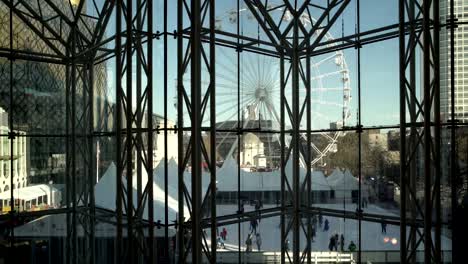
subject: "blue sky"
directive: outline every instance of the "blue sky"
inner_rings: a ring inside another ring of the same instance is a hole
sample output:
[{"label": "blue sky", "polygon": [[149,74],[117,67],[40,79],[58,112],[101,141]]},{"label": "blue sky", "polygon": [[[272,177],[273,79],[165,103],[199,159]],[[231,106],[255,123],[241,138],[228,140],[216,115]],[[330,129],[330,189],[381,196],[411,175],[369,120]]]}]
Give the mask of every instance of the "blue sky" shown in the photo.
[{"label": "blue sky", "polygon": [[[398,39],[394,39],[376,44],[368,45],[361,49],[362,122],[366,126],[398,124],[399,118],[399,112]],[[398,0],[361,0],[361,32],[398,22]],[[162,114],[164,98],[162,89],[163,79],[163,40],[154,40],[154,95],[154,108],[156,113]],[[168,98],[168,116],[171,120],[176,118],[174,104],[177,56],[176,49],[176,41],[170,37],[168,48]],[[356,68],[357,54],[356,49],[349,49],[344,52],[350,74],[353,99],[351,103],[351,109],[352,115],[348,121],[348,125],[356,124],[357,98],[357,72]],[[340,37],[342,33],[342,20],[343,22],[345,35],[354,33],[356,24],[356,0],[352,0],[343,15],[332,29],[330,33],[335,37]],[[217,0],[217,16],[223,22],[223,29],[228,30],[235,24],[229,25],[229,11],[235,10],[237,1],[229,0]],[[154,16],[155,24],[155,31],[163,31],[162,24],[162,0],[155,4]],[[257,36],[257,25],[251,22],[245,22],[244,32],[252,32],[250,36]],[[175,31],[176,15],[168,15],[168,31]],[[109,79],[114,76],[115,63],[112,59],[108,64]],[[176,1],[169,1],[168,14],[175,14],[176,8]],[[110,79],[109,83],[112,97],[115,93],[114,81]],[[114,23],[111,22],[107,35],[113,34]],[[233,72],[232,71],[224,72],[225,76]],[[222,56],[217,56],[221,62]],[[222,63],[227,65],[230,61]],[[235,96],[232,100],[236,100]]]}]

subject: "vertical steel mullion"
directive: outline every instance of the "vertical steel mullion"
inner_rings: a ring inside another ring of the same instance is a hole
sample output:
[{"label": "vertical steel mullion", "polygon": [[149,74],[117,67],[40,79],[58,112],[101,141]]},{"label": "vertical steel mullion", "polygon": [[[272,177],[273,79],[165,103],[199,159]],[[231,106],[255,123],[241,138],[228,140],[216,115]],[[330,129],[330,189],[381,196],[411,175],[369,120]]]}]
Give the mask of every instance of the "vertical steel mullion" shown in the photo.
[{"label": "vertical steel mullion", "polygon": [[435,122],[434,131],[434,149],[435,155],[434,159],[435,167],[434,191],[435,211],[436,211],[435,218],[435,254],[434,258],[436,263],[441,263],[441,220],[441,199],[440,195],[441,173],[441,130],[440,105],[440,47],[439,43],[440,39],[440,18],[439,1],[433,1],[433,7],[432,5],[434,26],[433,35],[433,48],[434,52],[433,54],[434,88],[434,124]]},{"label": "vertical steel mullion", "polygon": [[[142,18],[142,14],[141,10],[136,12],[136,25],[137,31],[135,32],[136,52],[136,62],[135,66],[136,74],[136,125],[137,132],[136,135],[135,154],[136,152],[135,161],[136,171],[137,175],[136,184],[137,195],[136,196],[137,200],[136,204],[140,204],[142,196],[142,180],[140,176],[142,172],[142,162],[141,153],[144,148],[143,145],[142,133],[141,132],[143,115],[142,110],[142,82],[141,78],[142,72],[142,64],[141,57],[145,55],[143,55],[143,50],[141,38],[142,36],[141,32],[143,31]],[[136,0],[136,7],[139,8],[141,4],[141,0]]]},{"label": "vertical steel mullion", "polygon": [[[417,38],[415,14],[416,6],[415,0],[407,0],[409,7],[408,11],[409,15],[408,20],[410,21],[409,26],[410,28],[409,47],[413,47],[408,52],[407,56],[410,56],[409,74],[410,92],[409,99],[410,103],[409,107],[410,121],[410,139],[408,143],[408,148],[410,151],[406,153],[407,155],[416,150],[418,143],[417,111],[418,111],[417,107],[416,88],[416,62]],[[411,210],[411,220],[410,235],[411,251],[416,249],[417,241],[417,234],[416,221],[418,214],[417,210],[418,202],[415,197],[410,195],[412,193],[416,193],[417,183],[418,163],[417,165],[418,153],[412,157],[410,155],[410,164],[409,173],[407,181],[409,185],[409,193],[407,190],[406,198]],[[413,256],[411,262],[416,262],[416,254],[408,253]]]},{"label": "vertical steel mullion", "polygon": [[425,207],[424,212],[424,262],[428,264],[432,263],[432,239],[431,235],[432,225],[432,192],[431,188],[432,184],[431,155],[431,144],[432,140],[431,131],[431,108],[432,104],[431,91],[431,42],[430,7],[430,0],[424,0],[422,8],[423,6],[423,77],[424,117],[423,125],[424,129],[424,203]]},{"label": "vertical steel mullion", "polygon": [[[132,129],[133,119],[133,105],[132,86],[133,88],[132,80],[133,68],[132,56],[133,28],[132,30],[133,7],[133,0],[126,0],[126,17],[125,21],[126,29],[125,35],[126,39],[125,46],[126,54],[126,70],[125,74],[126,80],[126,91],[125,95],[126,109],[126,116],[125,114],[126,125],[125,129],[126,131],[125,140],[126,156],[126,181],[127,215],[127,239],[128,243],[127,247],[128,253],[128,261],[135,264],[137,255],[135,252],[136,248],[134,236],[134,228],[133,183],[133,149],[132,145],[134,138]],[[142,175],[137,175],[137,179],[139,177]],[[137,134],[141,132],[138,130]],[[140,76],[136,77],[140,79]]]},{"label": "vertical steel mullion", "polygon": [[[10,218],[9,230],[11,235],[10,240],[10,250],[13,251],[14,245],[14,232],[15,212],[14,191],[13,184],[14,186],[13,163],[14,165],[13,152],[14,131],[13,122],[13,89],[14,85],[13,64],[13,38],[14,34],[13,21],[13,7],[10,7],[9,12],[9,42],[10,54],[11,58],[9,58],[9,106],[10,112],[8,116],[8,120],[9,136],[8,136],[10,148],[10,153],[9,157],[10,163],[10,210],[9,214]],[[14,254],[12,252],[8,259]]]},{"label": "vertical steel mullion", "polygon": [[202,263],[202,234],[201,221],[202,217],[201,206],[201,201],[202,191],[201,186],[202,178],[201,164],[202,160],[201,145],[201,109],[200,105],[201,93],[201,29],[200,0],[191,0],[191,30],[190,34],[191,44],[191,104],[192,108],[191,131],[191,140],[192,152],[191,156],[192,162],[192,208],[192,216],[191,220],[192,230],[192,263]]},{"label": "vertical steel mullion", "polygon": [[[84,118],[80,119],[81,126],[78,122],[77,127],[79,127],[78,135],[86,135],[85,138],[80,137],[77,145],[78,149],[78,153],[80,153],[80,162],[78,166],[80,170],[83,170],[82,175],[80,175],[79,183],[78,196],[79,198],[78,203],[88,203],[90,198],[89,196],[90,194],[87,189],[88,174],[90,167],[86,163],[86,159],[91,156],[87,151],[90,151],[88,143],[89,138],[87,134],[89,131],[89,119],[90,109],[88,109],[89,105],[90,78],[89,71],[90,70],[87,63],[79,66],[80,71],[79,75],[79,79],[81,82],[81,94],[79,94],[81,101],[83,109],[82,108],[83,113],[82,114]],[[79,222],[83,225],[86,220],[85,218]],[[90,242],[84,238],[83,244]],[[88,227],[84,226],[82,227],[85,229]],[[88,171],[84,168],[87,166]]]},{"label": "vertical steel mullion", "polygon": [[[169,180],[168,173],[168,128],[167,113],[168,109],[167,100],[164,100],[164,156],[164,189],[165,193],[164,198],[164,209],[165,223],[166,229],[165,227],[164,235],[166,243],[169,243],[169,236],[168,227],[169,221],[168,216],[169,218],[168,206],[169,208],[168,199],[168,193],[169,189],[168,178]],[[163,65],[168,65],[168,51],[167,47],[168,43],[167,20],[168,13],[167,12],[167,4],[168,0],[164,0],[163,7],[163,23],[164,31],[163,46],[164,58],[163,56],[164,63]],[[168,76],[167,66],[163,70],[164,77],[163,84],[164,94],[164,98],[168,98],[168,91],[167,80]],[[165,247],[165,256],[168,257],[169,253],[168,247]]]},{"label": "vertical steel mullion", "polygon": [[300,263],[300,233],[299,235],[300,227],[300,185],[299,181],[300,175],[299,164],[300,166],[300,153],[299,149],[300,141],[299,126],[300,122],[299,117],[300,108],[299,104],[299,62],[300,64],[298,47],[299,45],[299,14],[295,14],[294,17],[292,48],[291,60],[292,74],[292,117],[292,142],[291,146],[292,150],[292,160],[293,170],[292,174],[293,184],[293,213],[292,218],[293,224],[292,228],[293,238],[293,263]]},{"label": "vertical steel mullion", "polygon": [[[148,138],[147,147],[147,168],[148,182],[147,180],[148,188],[147,187],[148,218],[149,222],[148,229],[149,236],[148,243],[149,250],[148,255],[150,263],[154,263],[155,259],[154,234],[154,221],[153,184],[154,180],[153,169],[153,153],[154,149],[153,134],[153,38],[149,35],[153,33],[153,0],[147,0],[147,31],[146,35],[148,36],[147,47],[147,84],[146,88],[147,96],[147,105],[148,109],[147,118],[147,140]],[[165,214],[165,232],[167,233],[168,226],[167,225],[167,214]],[[167,188],[165,192],[167,196]],[[167,206],[166,204],[165,210],[167,210]]]},{"label": "vertical steel mullion", "polygon": [[178,0],[177,5],[177,57],[178,62],[177,69],[177,122],[178,144],[178,251],[179,263],[185,263],[185,260],[182,260],[185,254],[185,245],[184,241],[185,237],[184,202],[184,173],[185,169],[183,164],[185,155],[184,147],[183,128],[183,91],[184,93],[183,78],[184,73],[183,66],[184,59],[183,36],[183,0]]},{"label": "vertical steel mullion", "polygon": [[76,84],[77,74],[75,53],[76,45],[76,30],[73,26],[72,30],[71,57],[72,55],[71,75],[71,116],[71,157],[71,174],[72,182],[71,180],[72,190],[72,235],[72,263],[77,263],[77,233],[76,235],[77,227],[77,210],[76,175],[76,136],[77,138],[76,131]]},{"label": "vertical steel mullion", "polygon": [[[241,101],[240,102],[241,92],[240,94],[241,86],[241,68],[240,43],[239,36],[236,40],[237,44],[237,50],[236,48],[237,56],[237,131],[236,135],[237,139],[237,153],[236,157],[237,165],[237,196],[238,212],[240,213],[243,206],[241,203],[241,178],[240,161],[241,139],[241,130],[243,126],[243,121],[241,121],[241,111],[240,107]],[[240,217],[239,215],[238,230],[238,263],[241,263],[241,226]],[[237,7],[236,14],[237,18],[236,23],[237,36],[241,35],[240,34],[240,0],[237,0]]]},{"label": "vertical steel mullion", "polygon": [[[306,85],[307,93],[306,98],[307,124],[307,132],[306,136],[307,144],[307,157],[306,161],[307,169],[307,207],[311,207],[312,203],[312,184],[311,180],[312,176],[312,166],[311,161],[312,153],[311,128],[311,92],[311,59],[309,55],[306,58]],[[307,235],[307,263],[310,264],[312,260],[311,259],[312,244],[311,241],[313,239],[313,235],[311,223],[311,216],[309,212],[307,215],[307,228],[308,226]],[[310,45],[310,39],[306,39],[306,48],[308,49]]]},{"label": "vertical steel mullion", "polygon": [[215,13],[215,0],[210,0],[210,7],[209,11],[210,21],[210,70],[210,110],[210,148],[211,168],[211,176],[210,180],[211,192],[211,256],[212,260],[211,263],[216,263],[217,259],[217,255],[216,251],[217,247],[217,226],[216,193],[216,145],[216,97],[215,99],[216,91],[216,68],[215,51],[216,47],[215,42],[215,24],[216,20]]},{"label": "vertical steel mullion", "polygon": [[122,46],[122,0],[117,0],[116,3],[116,56],[115,55],[116,63],[116,118],[115,122],[116,138],[116,162],[117,166],[116,181],[116,195],[117,227],[117,237],[115,253],[115,263],[125,263],[123,249],[123,226],[122,222],[123,214],[123,186],[122,182],[123,174],[123,164],[124,162],[122,154],[123,147],[122,144],[122,102],[123,104],[122,95],[122,76],[121,76],[123,67],[122,62],[122,56],[121,52]]},{"label": "vertical steel mullion", "polygon": [[357,23],[356,27],[357,33],[357,72],[358,106],[358,144],[358,175],[359,179],[358,192],[358,211],[358,243],[357,262],[361,264],[362,258],[362,205],[361,201],[362,197],[362,131],[362,122],[361,115],[362,117],[361,90],[361,58],[360,27],[361,20],[360,17],[360,0],[356,0]]},{"label": "vertical steel mullion", "polygon": [[405,67],[406,59],[405,30],[405,0],[399,0],[399,77],[399,86],[400,122],[400,205],[400,263],[406,263],[407,252],[406,225],[406,211],[407,193],[406,178],[407,174],[406,161],[406,65]]},{"label": "vertical steel mullion", "polygon": [[[68,63],[66,66],[66,81],[65,100],[66,116],[65,114],[66,138],[65,148],[66,158],[65,178],[66,202],[67,213],[66,215],[67,229],[67,233],[66,252],[65,261],[67,264],[70,263],[71,255],[70,235],[71,223],[70,207],[71,201],[71,184],[69,174],[70,176],[70,165],[71,149],[69,137],[70,133],[70,125],[69,120],[70,112],[70,99],[71,77],[70,79],[71,71],[71,67]],[[67,51],[67,55],[70,53]]]},{"label": "vertical steel mullion", "polygon": [[93,162],[93,151],[94,139],[93,135],[94,129],[94,61],[92,61],[86,66],[88,67],[89,75],[88,94],[89,92],[89,105],[88,109],[89,113],[89,117],[88,138],[88,163],[88,183],[89,199],[88,203],[90,214],[89,228],[90,236],[89,235],[90,243],[89,245],[90,249],[90,263],[93,264],[95,261],[95,198],[94,187],[96,183],[93,176],[93,172],[99,168],[93,166],[96,164]]},{"label": "vertical steel mullion", "polygon": [[286,189],[285,180],[285,167],[286,163],[285,158],[285,99],[285,91],[284,93],[285,85],[284,59],[284,55],[282,52],[280,55],[280,119],[280,163],[281,199],[281,218],[280,222],[281,226],[281,264],[285,264],[285,255],[286,247],[285,242],[286,238],[285,221],[286,206],[285,199],[285,187]]}]

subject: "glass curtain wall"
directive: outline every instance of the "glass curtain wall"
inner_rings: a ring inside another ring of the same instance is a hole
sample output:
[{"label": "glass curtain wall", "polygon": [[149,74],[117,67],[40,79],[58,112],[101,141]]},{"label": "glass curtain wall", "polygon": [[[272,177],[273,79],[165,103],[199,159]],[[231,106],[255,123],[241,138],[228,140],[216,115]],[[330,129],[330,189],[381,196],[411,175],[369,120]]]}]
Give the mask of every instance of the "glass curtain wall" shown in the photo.
[{"label": "glass curtain wall", "polygon": [[460,242],[466,216],[467,169],[467,136],[465,99],[464,20],[468,2],[452,0],[428,1],[409,0],[387,1],[357,0],[328,1],[248,0],[223,1],[207,0],[48,0],[42,1],[2,0],[0,10],[0,262],[17,263],[309,263],[342,261],[348,263],[451,263],[464,254]]}]

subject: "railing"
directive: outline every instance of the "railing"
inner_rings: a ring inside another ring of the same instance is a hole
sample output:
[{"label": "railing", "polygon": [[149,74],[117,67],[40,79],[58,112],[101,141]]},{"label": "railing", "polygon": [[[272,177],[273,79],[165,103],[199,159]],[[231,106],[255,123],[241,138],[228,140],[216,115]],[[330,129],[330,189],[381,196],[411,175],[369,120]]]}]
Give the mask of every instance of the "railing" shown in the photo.
[{"label": "railing", "polygon": [[[217,251],[217,263],[240,263],[247,263],[256,264],[265,263],[270,264],[277,263],[281,263],[281,251],[268,251],[260,252],[256,251],[250,252],[242,252],[232,251]],[[317,264],[320,263],[347,263],[352,264],[356,263],[357,256],[357,252],[333,252],[328,251],[320,252],[315,251],[311,253],[311,263]],[[379,263],[400,263],[400,251],[361,251],[361,263],[370,263],[374,264]],[[452,251],[442,251],[442,263],[450,263],[452,259],[451,255]],[[416,263],[424,263],[424,251],[417,251],[415,254]],[[188,255],[187,261],[190,262],[192,256]],[[286,257],[286,263],[290,263],[288,257]],[[290,251],[290,256],[293,256]]]}]

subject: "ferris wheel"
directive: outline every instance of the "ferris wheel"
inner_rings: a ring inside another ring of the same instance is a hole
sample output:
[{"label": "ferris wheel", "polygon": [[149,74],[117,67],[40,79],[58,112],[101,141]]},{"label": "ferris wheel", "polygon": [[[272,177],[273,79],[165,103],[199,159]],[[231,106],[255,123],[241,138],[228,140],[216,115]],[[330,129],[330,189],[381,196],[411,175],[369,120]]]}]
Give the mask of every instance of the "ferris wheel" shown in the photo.
[{"label": "ferris wheel", "polygon": [[[238,127],[272,131],[278,131],[280,127],[280,62],[278,58],[247,52],[241,52],[238,60],[237,53],[226,47],[216,47],[216,110],[217,128],[226,131],[232,130]],[[311,58],[311,126],[313,130],[343,127],[350,117],[351,87],[348,67],[342,50]],[[252,151],[252,155],[265,156],[267,160],[267,166],[275,166],[275,160],[279,161],[279,133],[255,133],[257,141],[249,142],[247,147],[242,141],[240,151],[247,151],[246,148],[259,148]],[[261,34],[256,20],[246,8],[227,11],[216,19],[216,27],[220,30],[231,30],[237,26],[238,13],[241,21],[243,34]],[[313,133],[311,145],[312,153],[311,165],[320,165],[326,155],[338,151],[336,143],[339,137],[345,134],[341,131]],[[218,158],[224,160],[230,156],[235,156],[238,147],[237,134],[226,132],[216,134],[216,146]],[[305,28],[309,28],[316,20],[304,13],[299,19]],[[276,7],[278,18],[289,22],[292,18],[290,13]],[[299,96],[303,101],[306,96],[305,87],[301,83]],[[210,77],[202,74],[202,83],[208,86]],[[334,39],[328,32],[323,39],[327,42]],[[286,89],[285,98],[291,98],[291,89]],[[319,35],[321,31],[316,31],[312,37],[311,42]],[[202,125],[208,125],[210,118],[205,118]],[[306,143],[306,134],[302,133],[303,143]],[[305,166],[304,159],[301,157],[301,165]],[[190,79],[184,79],[187,86]],[[286,136],[287,146],[290,138]],[[239,65],[239,80],[237,70]],[[302,120],[305,126],[307,120]],[[188,116],[183,120],[190,120]],[[285,124],[287,130],[289,124]],[[246,138],[252,139],[252,136]]]}]

